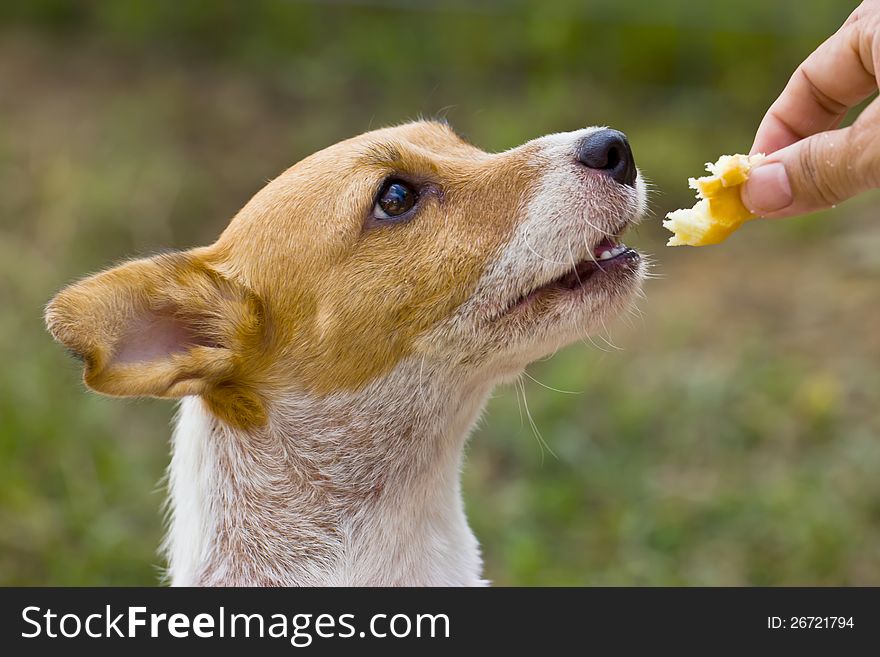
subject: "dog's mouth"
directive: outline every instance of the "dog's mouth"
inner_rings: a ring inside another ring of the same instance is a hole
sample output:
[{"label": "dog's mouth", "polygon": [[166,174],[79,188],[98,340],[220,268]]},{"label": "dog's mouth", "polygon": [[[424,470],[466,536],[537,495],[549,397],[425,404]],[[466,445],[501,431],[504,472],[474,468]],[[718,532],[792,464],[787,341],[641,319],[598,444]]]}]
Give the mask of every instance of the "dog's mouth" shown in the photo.
[{"label": "dog's mouth", "polygon": [[567,294],[587,290],[599,278],[611,275],[622,268],[631,268],[641,258],[638,252],[619,241],[619,236],[623,229],[615,236],[604,237],[594,246],[590,257],[579,262],[565,273],[535,288],[513,300],[501,314],[506,314],[528,305],[537,299],[549,295]]}]

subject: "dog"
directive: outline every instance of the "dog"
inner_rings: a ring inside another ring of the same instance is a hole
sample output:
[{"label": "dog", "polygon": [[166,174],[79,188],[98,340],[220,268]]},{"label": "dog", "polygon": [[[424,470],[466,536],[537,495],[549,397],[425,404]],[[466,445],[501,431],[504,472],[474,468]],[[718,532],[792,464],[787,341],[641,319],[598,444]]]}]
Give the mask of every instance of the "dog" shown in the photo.
[{"label": "dog", "polygon": [[300,161],[256,193],[211,246],[129,261],[65,287],[48,305],[44,316],[52,336],[83,362],[85,385],[104,395],[182,398],[171,443],[169,528],[164,548],[171,585],[483,585],[481,551],[464,515],[459,478],[465,442],[493,387],[518,377],[531,362],[593,332],[630,305],[646,272],[645,258],[620,242],[621,233],[644,214],[646,191],[626,137],[615,129],[591,128],[541,137],[505,152],[489,154],[466,142],[443,122],[421,121],[373,131],[335,144]]}]

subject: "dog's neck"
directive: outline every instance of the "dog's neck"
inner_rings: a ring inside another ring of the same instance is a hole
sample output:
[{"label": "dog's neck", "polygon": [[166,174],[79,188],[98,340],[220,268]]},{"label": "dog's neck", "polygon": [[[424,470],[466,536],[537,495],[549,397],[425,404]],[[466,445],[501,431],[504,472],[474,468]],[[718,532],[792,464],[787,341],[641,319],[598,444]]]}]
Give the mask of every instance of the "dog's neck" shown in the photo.
[{"label": "dog's neck", "polygon": [[419,365],[409,365],[360,391],[321,397],[290,395],[271,404],[269,424],[261,430],[246,432],[228,427],[209,414],[199,397],[184,399],[174,436],[170,470],[171,522],[165,546],[171,582],[176,585],[482,585],[479,547],[465,519],[460,492],[459,472],[464,444],[492,386],[488,383],[465,385],[434,374],[426,381]]}]

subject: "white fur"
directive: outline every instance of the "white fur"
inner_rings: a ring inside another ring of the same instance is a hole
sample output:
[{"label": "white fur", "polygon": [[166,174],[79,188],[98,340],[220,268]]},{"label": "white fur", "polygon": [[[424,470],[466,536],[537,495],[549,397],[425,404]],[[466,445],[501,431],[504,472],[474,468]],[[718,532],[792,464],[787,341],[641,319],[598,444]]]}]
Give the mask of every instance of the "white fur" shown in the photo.
[{"label": "white fur", "polygon": [[172,457],[168,475],[170,516],[169,529],[163,549],[168,561],[167,578],[176,585],[192,583],[206,554],[206,544],[214,529],[214,523],[211,511],[211,492],[216,484],[214,474],[214,452],[211,437],[212,420],[199,399],[195,397],[188,397],[181,400],[172,437]]},{"label": "white fur", "polygon": [[[488,393],[489,385],[469,386],[454,380],[442,365],[409,358],[388,375],[357,394],[339,393],[320,399],[292,394],[273,407],[273,423],[266,436],[243,435],[211,419],[197,397],[182,401],[170,471],[171,519],[165,548],[172,585],[216,584],[353,585],[482,585],[479,546],[466,522],[460,493],[459,476],[463,446]],[[241,503],[229,504],[244,483],[288,502],[272,509],[252,509],[253,514],[221,519],[225,508],[241,509]],[[275,472],[280,460],[243,459],[256,439],[290,460],[282,469],[294,469],[294,476],[278,478]],[[231,559],[217,539],[218,528],[223,524],[246,537],[241,553]],[[295,475],[314,467],[336,490],[322,490],[322,484]],[[237,460],[236,484],[218,468],[218,458]],[[279,521],[293,533],[267,531],[266,520]],[[362,451],[344,458],[351,442],[360,442]],[[430,377],[430,384],[415,387],[418,376]],[[307,551],[290,542],[305,539]],[[461,394],[449,393],[446,383],[456,386]],[[326,527],[318,527],[327,518],[333,519]]]}]

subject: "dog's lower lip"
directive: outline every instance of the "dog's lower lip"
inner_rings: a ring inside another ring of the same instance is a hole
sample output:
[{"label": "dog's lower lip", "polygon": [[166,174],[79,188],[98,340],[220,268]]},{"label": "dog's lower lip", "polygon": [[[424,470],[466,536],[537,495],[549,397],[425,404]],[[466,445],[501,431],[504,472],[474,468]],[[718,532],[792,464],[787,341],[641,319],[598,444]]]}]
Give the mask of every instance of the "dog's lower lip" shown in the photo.
[{"label": "dog's lower lip", "polygon": [[[596,275],[602,275],[624,265],[639,260],[640,256],[637,251],[622,244],[616,244],[604,239],[594,250],[594,259],[582,261],[567,273],[533,290],[515,301],[506,309],[505,313],[527,304],[534,299],[548,292],[568,292],[584,288],[585,284]],[[603,257],[609,251],[611,255]]]}]

